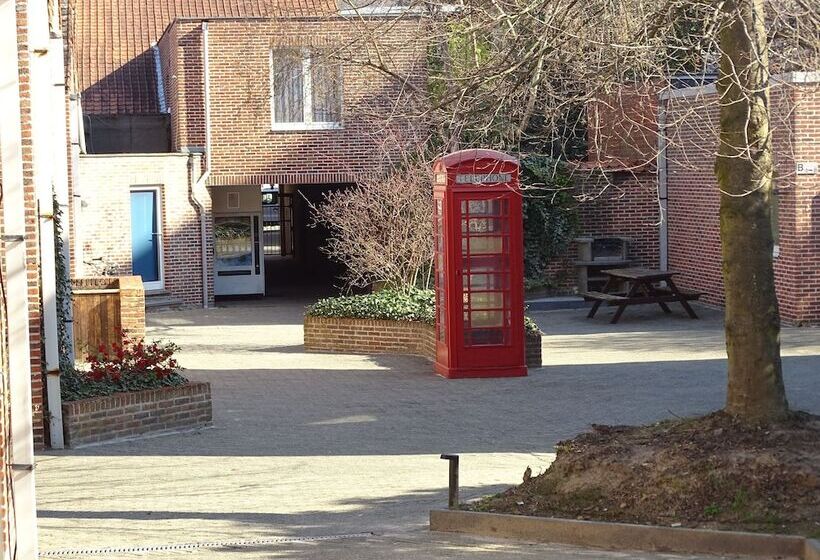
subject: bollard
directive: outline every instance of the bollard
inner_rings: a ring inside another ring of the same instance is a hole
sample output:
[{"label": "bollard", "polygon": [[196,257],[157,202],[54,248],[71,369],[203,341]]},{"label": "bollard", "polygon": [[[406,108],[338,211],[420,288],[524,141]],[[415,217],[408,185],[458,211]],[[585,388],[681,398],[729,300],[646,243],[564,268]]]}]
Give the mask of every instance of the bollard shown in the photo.
[{"label": "bollard", "polygon": [[449,484],[448,507],[450,509],[459,509],[459,456],[454,454],[442,454],[440,458],[449,461]]}]

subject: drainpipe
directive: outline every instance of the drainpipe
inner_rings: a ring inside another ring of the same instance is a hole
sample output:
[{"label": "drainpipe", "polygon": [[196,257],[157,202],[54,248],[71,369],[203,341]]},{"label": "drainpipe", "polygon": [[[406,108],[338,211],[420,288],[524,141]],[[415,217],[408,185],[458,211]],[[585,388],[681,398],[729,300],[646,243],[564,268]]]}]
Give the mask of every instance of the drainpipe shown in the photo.
[{"label": "drainpipe", "polygon": [[[48,409],[50,444],[57,449],[63,448],[63,441],[59,370],[58,320],[56,294],[56,269],[55,230],[53,210],[56,183],[66,181],[65,157],[61,158],[64,168],[60,169],[60,154],[65,155],[65,129],[62,127],[62,145],[55,155],[54,129],[65,125],[65,113],[55,111],[53,93],[55,89],[55,77],[52,72],[52,57],[47,3],[31,0],[27,4],[28,50],[30,89],[31,144],[33,171],[33,179],[38,205],[40,256],[40,269],[43,331],[42,338],[46,376],[46,394]],[[62,86],[64,78],[60,77],[58,87]],[[57,51],[63,52],[61,43]]]},{"label": "drainpipe", "polygon": [[206,187],[207,180],[211,173],[211,162],[210,93],[209,60],[208,21],[202,21],[201,26],[203,45],[204,105],[205,147],[205,170],[192,188],[191,199],[197,209],[200,219],[201,262],[202,280],[203,308],[208,308],[208,270],[207,247],[207,217],[204,204],[197,197],[197,193]]},{"label": "drainpipe", "polygon": [[2,397],[10,409],[10,426],[3,426],[10,431],[11,447],[10,461],[12,501],[8,504],[10,521],[8,538],[18,560],[37,560],[37,532],[34,475],[34,458],[32,417],[30,349],[28,321],[29,302],[26,263],[26,209],[24,195],[20,97],[15,0],[0,0],[0,78],[0,146],[3,183],[2,226],[6,268],[4,299],[7,336],[7,353],[8,375],[1,375],[4,390]]},{"label": "drainpipe", "polygon": [[[84,132],[81,102],[80,94],[71,94],[69,98],[69,136],[71,148],[70,155],[71,161],[72,192],[70,201],[73,219],[72,225],[81,222],[80,218],[82,214],[82,190],[79,177],[80,154],[85,153]],[[81,278],[84,274],[84,255],[83,242],[79,228],[74,227],[71,247],[74,255],[74,275]]]},{"label": "drainpipe", "polygon": [[666,115],[667,111],[666,107],[667,99],[662,93],[659,97],[658,112],[658,148],[657,163],[658,193],[661,218],[659,232],[659,245],[660,269],[665,271],[668,270],[668,194],[667,171],[667,154],[668,140],[666,126]]},{"label": "drainpipe", "polygon": [[[59,29],[52,28],[49,51],[51,61],[52,87],[51,99],[52,113],[51,125],[52,133],[52,151],[54,195],[62,217],[60,237],[62,252],[55,257],[60,261],[67,277],[57,280],[69,283],[71,274],[70,251],[70,201],[68,175],[68,156],[66,146],[66,139],[68,135],[66,119],[66,103],[65,64],[62,33]],[[59,377],[49,375],[47,388],[50,417],[50,435],[52,448],[59,449],[64,447],[62,409]],[[71,301],[67,301],[63,310],[63,315],[66,341],[66,349],[57,349],[66,351],[65,363],[74,364],[73,331],[73,312]],[[58,367],[61,359],[58,355]]]}]

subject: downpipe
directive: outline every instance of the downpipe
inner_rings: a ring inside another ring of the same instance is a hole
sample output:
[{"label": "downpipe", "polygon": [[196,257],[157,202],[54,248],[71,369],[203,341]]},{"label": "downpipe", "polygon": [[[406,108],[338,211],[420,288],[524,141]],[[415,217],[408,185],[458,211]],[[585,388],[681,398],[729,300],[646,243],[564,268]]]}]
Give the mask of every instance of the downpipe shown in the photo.
[{"label": "downpipe", "polygon": [[198,198],[197,193],[206,188],[206,184],[211,172],[211,156],[210,152],[211,142],[210,117],[210,90],[208,22],[203,20],[201,27],[203,42],[204,107],[205,133],[205,170],[193,186],[191,192],[191,200],[196,208],[199,215],[200,221],[201,262],[202,280],[203,308],[209,308],[208,277],[207,228],[207,216],[204,203]]}]

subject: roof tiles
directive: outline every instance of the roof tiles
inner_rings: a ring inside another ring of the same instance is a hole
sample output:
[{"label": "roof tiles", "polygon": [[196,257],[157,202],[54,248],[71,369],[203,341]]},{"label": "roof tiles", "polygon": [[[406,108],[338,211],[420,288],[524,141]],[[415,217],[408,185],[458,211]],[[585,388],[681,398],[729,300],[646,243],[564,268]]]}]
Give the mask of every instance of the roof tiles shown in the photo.
[{"label": "roof tiles", "polygon": [[151,45],[158,40],[167,27],[177,18],[253,17],[306,17],[334,13],[337,5],[329,0],[74,0],[74,21],[72,40],[76,78],[82,95],[83,111],[88,114],[144,114],[159,113],[156,78]]}]

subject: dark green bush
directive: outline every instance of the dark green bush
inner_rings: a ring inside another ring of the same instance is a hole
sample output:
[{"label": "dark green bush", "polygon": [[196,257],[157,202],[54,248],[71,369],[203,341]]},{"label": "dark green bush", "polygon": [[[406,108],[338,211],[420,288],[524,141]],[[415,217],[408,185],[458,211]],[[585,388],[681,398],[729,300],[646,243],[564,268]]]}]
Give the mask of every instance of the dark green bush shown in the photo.
[{"label": "dark green bush", "polygon": [[[385,289],[371,294],[325,298],[320,300],[307,308],[306,315],[322,317],[341,317],[414,321],[418,321],[430,324],[435,324],[435,298],[433,290],[425,290],[413,289],[408,292],[401,292],[389,289]],[[537,326],[531,318],[525,316],[525,328],[527,332],[540,332]]]},{"label": "dark green bush", "polygon": [[370,294],[325,298],[308,307],[306,314],[312,316],[365,318],[395,320],[420,321],[432,324],[435,320],[434,297],[434,291],[427,290],[412,289],[406,292],[402,292],[390,289],[385,289]]},{"label": "dark green bush", "polygon": [[174,372],[160,379],[155,377],[143,376],[125,376],[118,382],[107,380],[95,381],[88,376],[87,372],[71,368],[60,374],[62,401],[73,401],[83,399],[110,395],[123,392],[133,392],[169,386],[180,386],[188,383],[188,379],[179,373]]},{"label": "dark green bush", "polygon": [[577,204],[571,195],[571,179],[556,168],[554,160],[541,156],[529,156],[521,160],[521,182],[526,191],[523,200],[525,275],[525,285],[529,288],[550,287],[550,279],[546,277],[547,267],[552,260],[565,252],[578,230],[579,222],[576,208]]}]

